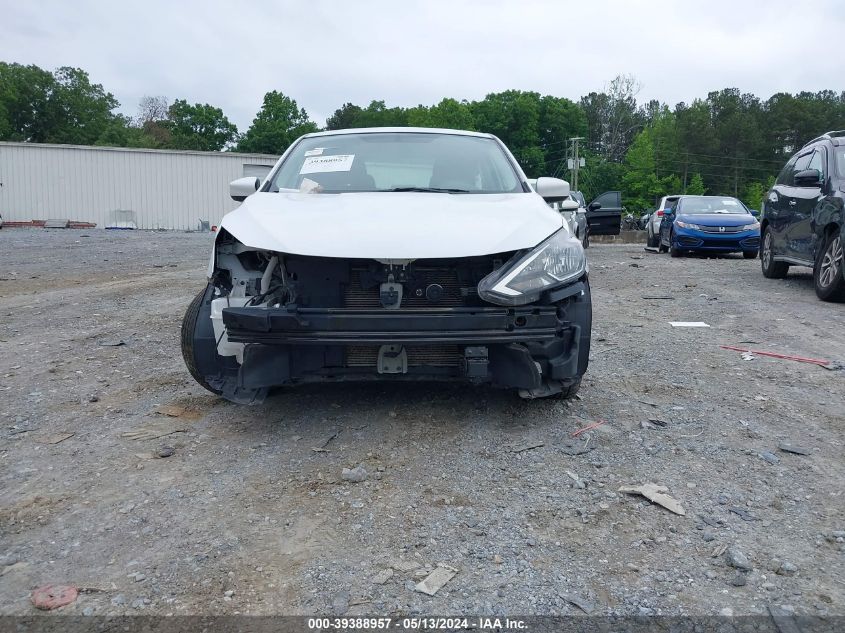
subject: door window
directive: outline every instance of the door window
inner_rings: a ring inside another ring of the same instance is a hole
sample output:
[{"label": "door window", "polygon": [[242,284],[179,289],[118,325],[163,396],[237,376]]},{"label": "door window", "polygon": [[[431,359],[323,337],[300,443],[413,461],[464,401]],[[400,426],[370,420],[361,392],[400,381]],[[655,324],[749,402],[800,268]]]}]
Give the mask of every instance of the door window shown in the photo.
[{"label": "door window", "polygon": [[782,185],[792,185],[792,176],[794,172],[794,168],[797,158],[798,157],[792,157],[787,163],[783,169],[778,176],[775,184]]},{"label": "door window", "polygon": [[794,185],[793,177],[794,179],[794,174],[805,170],[809,168],[809,164],[813,154],[812,152],[808,152],[808,153],[798,157],[797,161],[795,163],[793,172],[790,175],[788,185]]},{"label": "door window", "polygon": [[621,193],[617,191],[611,191],[600,194],[593,202],[600,203],[603,210],[617,209],[621,209]]},{"label": "door window", "polygon": [[820,181],[824,182],[825,178],[824,155],[822,149],[817,149],[812,156],[807,169],[815,169],[819,171],[820,175]]}]

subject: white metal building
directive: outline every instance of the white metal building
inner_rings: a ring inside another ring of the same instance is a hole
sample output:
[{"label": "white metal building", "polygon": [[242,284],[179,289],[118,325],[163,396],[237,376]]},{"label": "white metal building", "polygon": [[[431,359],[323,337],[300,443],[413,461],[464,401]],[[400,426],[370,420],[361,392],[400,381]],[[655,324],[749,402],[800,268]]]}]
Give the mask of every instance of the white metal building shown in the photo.
[{"label": "white metal building", "polygon": [[134,223],[138,229],[197,229],[201,220],[217,226],[223,215],[239,205],[229,197],[229,181],[245,176],[257,176],[263,179],[278,157],[269,155],[222,152],[207,152],[0,142],[0,214],[6,222],[58,219],[96,223],[97,228]]}]

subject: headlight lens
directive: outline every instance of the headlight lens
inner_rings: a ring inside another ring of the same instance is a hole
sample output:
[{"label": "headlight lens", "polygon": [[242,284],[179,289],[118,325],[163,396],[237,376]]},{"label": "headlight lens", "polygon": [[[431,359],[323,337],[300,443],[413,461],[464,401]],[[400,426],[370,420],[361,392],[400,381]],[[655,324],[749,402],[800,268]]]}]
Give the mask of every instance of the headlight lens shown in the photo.
[{"label": "headlight lens", "polygon": [[682,228],[688,229],[699,230],[700,230],[700,226],[696,224],[684,222],[679,220],[676,220],[676,225]]},{"label": "headlight lens", "polygon": [[553,287],[563,285],[582,276],[586,269],[586,258],[580,241],[570,235],[564,228],[554,234],[531,251],[486,276],[478,285],[478,293],[481,298],[492,303],[509,306],[527,304],[537,300],[543,291]]},{"label": "headlight lens", "polygon": [[755,223],[745,225],[741,227],[741,231],[755,230],[760,228],[760,223],[757,221],[753,222]]}]

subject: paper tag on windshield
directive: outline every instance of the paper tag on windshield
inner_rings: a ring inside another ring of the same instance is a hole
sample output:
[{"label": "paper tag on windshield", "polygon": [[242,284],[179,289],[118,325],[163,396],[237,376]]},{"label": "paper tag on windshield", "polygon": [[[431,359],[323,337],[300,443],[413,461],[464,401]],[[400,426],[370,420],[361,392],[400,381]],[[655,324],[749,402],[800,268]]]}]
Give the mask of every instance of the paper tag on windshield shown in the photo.
[{"label": "paper tag on windshield", "polygon": [[315,148],[304,152],[304,156],[306,157],[313,156],[318,156],[323,154],[324,148]]},{"label": "paper tag on windshield", "polygon": [[303,178],[302,182],[298,191],[302,193],[318,193],[322,191],[322,186],[317,182],[310,179],[306,177],[307,178]]},{"label": "paper tag on windshield", "polygon": [[311,156],[306,158],[299,173],[303,174],[333,172],[347,172],[351,170],[354,159],[354,155],[335,155],[331,156]]}]

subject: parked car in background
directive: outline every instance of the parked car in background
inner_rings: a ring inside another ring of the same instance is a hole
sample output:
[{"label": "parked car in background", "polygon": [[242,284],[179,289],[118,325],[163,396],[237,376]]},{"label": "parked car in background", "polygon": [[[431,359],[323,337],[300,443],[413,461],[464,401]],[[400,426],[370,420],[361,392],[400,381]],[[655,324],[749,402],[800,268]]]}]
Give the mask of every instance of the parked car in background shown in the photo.
[{"label": "parked car in background", "polygon": [[[578,238],[582,245],[585,249],[589,247],[589,234],[586,216],[587,211],[584,197],[582,192],[578,191],[571,191],[568,199],[558,202],[549,203],[550,206],[561,214],[575,237]],[[532,188],[536,188],[537,179],[530,179],[528,181]]]},{"label": "parked car in background", "polygon": [[620,191],[607,191],[596,197],[587,207],[586,216],[589,236],[602,235],[620,235],[623,208]]},{"label": "parked car in background", "polygon": [[647,228],[653,212],[649,212],[640,216],[637,223],[637,230],[646,230]]},{"label": "parked car in background", "polygon": [[722,253],[741,252],[746,259],[757,258],[760,244],[760,224],[754,214],[738,199],[725,196],[681,196],[672,208],[664,210],[659,233],[659,251],[664,253],[668,250],[673,257],[679,257],[686,253],[699,252]]},{"label": "parked car in background", "polygon": [[845,263],[843,259],[845,240],[845,131],[833,131],[824,134],[808,143],[789,160],[763,202],[761,264],[763,275],[768,278],[782,278],[786,276],[791,265],[813,267],[816,295],[823,300],[845,300]]},{"label": "parked car in background", "polygon": [[669,195],[661,198],[657,206],[655,211],[651,214],[650,221],[647,226],[647,246],[653,248],[658,246],[661,222],[666,209],[673,207],[681,195]]},{"label": "parked car in background", "polygon": [[560,215],[547,205],[570,198],[569,183],[555,178],[539,178],[533,188],[505,144],[490,134],[426,128],[372,128],[306,134],[291,145],[264,181],[249,176],[230,183],[230,197],[244,203],[221,220],[208,269],[208,282],[187,309],[182,328],[182,352],[188,370],[202,387],[242,404],[262,400],[272,387],[331,381],[456,381],[515,389],[524,398],[575,396],[588,365],[592,312],[585,252]]},{"label": "parked car in background", "polygon": [[576,232],[576,237],[578,237],[585,249],[589,247],[589,232],[587,218],[587,206],[584,195],[581,191],[571,191],[570,196],[572,200],[576,201],[579,205],[577,211],[573,214]]}]

